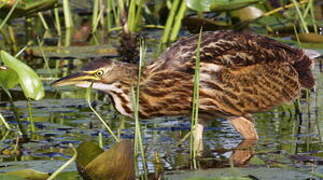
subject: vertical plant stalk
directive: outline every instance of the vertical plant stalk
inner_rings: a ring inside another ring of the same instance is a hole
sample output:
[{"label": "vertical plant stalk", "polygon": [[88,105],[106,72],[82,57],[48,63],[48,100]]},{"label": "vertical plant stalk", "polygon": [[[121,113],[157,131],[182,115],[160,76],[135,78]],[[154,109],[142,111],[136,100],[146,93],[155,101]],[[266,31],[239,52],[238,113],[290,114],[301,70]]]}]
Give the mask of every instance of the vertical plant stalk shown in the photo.
[{"label": "vertical plant stalk", "polygon": [[99,17],[99,0],[94,0],[93,8],[92,13],[93,11],[92,16],[92,32],[95,32],[96,30],[97,22],[99,18],[98,15]]},{"label": "vertical plant stalk", "polygon": [[6,24],[13,12],[20,1],[21,0],[16,0],[12,7],[4,19],[0,25],[0,31],[2,29],[5,24]]},{"label": "vertical plant stalk", "polygon": [[29,97],[28,99],[27,97],[27,101],[28,115],[30,117],[28,117],[30,124],[31,128],[31,132],[35,133],[34,132],[36,131],[33,119],[32,112],[32,107],[30,101]]},{"label": "vertical plant stalk", "polygon": [[69,145],[72,149],[74,153],[74,154],[71,159],[70,159],[59,168],[46,179],[49,180],[54,180],[56,177],[58,175],[68,166],[73,162],[76,160],[78,152],[77,154],[77,151],[72,144],[69,144]]},{"label": "vertical plant stalk", "polygon": [[135,14],[136,10],[136,0],[131,0],[130,3],[130,5],[128,11],[127,24],[127,28],[126,26],[127,30],[124,32],[134,32],[135,30],[135,21],[136,17],[135,16],[136,12]]},{"label": "vertical plant stalk", "polygon": [[45,68],[47,69],[48,73],[53,74],[49,66],[48,60],[42,47],[43,43],[41,42],[39,38],[37,38],[37,40],[39,48],[40,51],[45,63]]},{"label": "vertical plant stalk", "polygon": [[12,43],[12,45],[14,52],[17,52],[18,50],[16,38],[15,34],[14,29],[12,26],[8,26],[9,36],[10,39]]},{"label": "vertical plant stalk", "polygon": [[187,1],[183,0],[181,4],[180,8],[175,18],[175,22],[173,23],[175,23],[172,29],[172,32],[170,37],[170,41],[174,41],[176,40],[181,27],[182,22],[182,18],[183,19],[187,8],[186,3],[186,2]]},{"label": "vertical plant stalk", "polygon": [[137,31],[139,24],[139,20],[141,17],[141,13],[143,4],[143,0],[138,0],[138,7],[137,4],[136,6],[137,2],[136,0],[132,0],[130,3],[129,9],[128,12],[128,28],[129,32],[133,32]]},{"label": "vertical plant stalk", "polygon": [[194,143],[196,138],[195,135],[194,131],[196,131],[196,128],[198,124],[199,103],[199,89],[200,83],[199,85],[200,77],[200,46],[202,35],[202,29],[201,27],[197,44],[197,46],[195,58],[195,65],[194,82],[193,97],[192,108],[191,127],[192,137],[191,135],[191,140],[190,144],[191,144],[190,152],[193,165],[193,169],[197,169],[197,164],[196,160],[197,154],[197,148],[195,143]]},{"label": "vertical plant stalk", "polygon": [[10,106],[10,107],[14,114],[15,118],[15,119],[17,122],[18,127],[19,131],[18,130],[19,135],[26,135],[26,132],[24,130],[20,121],[19,114],[15,105],[14,104],[12,96],[8,89],[4,88],[2,88],[9,98]]},{"label": "vertical plant stalk", "polygon": [[293,4],[294,2],[295,8],[299,17],[300,18],[302,27],[305,33],[309,33],[309,30],[308,30],[306,21],[305,21],[300,9],[299,3],[295,0],[292,0]]},{"label": "vertical plant stalk", "polygon": [[118,2],[118,13],[117,17],[118,25],[122,26],[120,25],[122,25],[125,32],[128,33],[128,31],[127,22],[125,22],[127,17],[126,16],[124,1],[122,0],[117,0]]},{"label": "vertical plant stalk", "polygon": [[108,33],[109,31],[112,27],[112,14],[113,16],[112,6],[113,0],[107,0],[106,3],[106,17],[107,15],[106,20],[107,28],[106,26]]},{"label": "vertical plant stalk", "polygon": [[167,43],[169,40],[170,33],[173,27],[173,23],[175,18],[175,16],[177,12],[178,7],[181,0],[174,0],[172,4],[170,12],[166,22],[165,29],[163,33],[162,39],[161,42],[163,43]]},{"label": "vertical plant stalk", "polygon": [[62,35],[61,25],[60,21],[58,8],[55,8],[54,10],[55,22],[55,26],[59,37],[60,36]]},{"label": "vertical plant stalk", "polygon": [[142,135],[141,132],[141,126],[139,120],[139,107],[140,109],[139,103],[140,87],[141,71],[143,62],[144,54],[145,50],[143,41],[141,41],[140,44],[140,56],[138,72],[138,78],[136,86],[136,91],[133,87],[132,90],[132,99],[134,112],[135,126],[135,150],[134,154],[136,158],[135,159],[136,171],[137,169],[136,173],[140,172],[139,171],[138,164],[136,161],[138,161],[139,153],[140,153],[143,168],[144,172],[144,179],[148,180],[148,174],[147,165],[144,152]]},{"label": "vertical plant stalk", "polygon": [[318,33],[318,28],[316,24],[316,22],[314,10],[314,1],[312,0],[309,1],[310,9],[311,18],[314,30],[315,33]]},{"label": "vertical plant stalk", "polygon": [[119,18],[120,12],[119,14],[120,8],[118,12],[118,10],[115,4],[117,3],[115,1],[117,0],[109,0],[107,1],[111,1],[111,5],[114,17],[114,21],[116,26],[120,26],[121,22],[120,24],[120,16]]},{"label": "vertical plant stalk", "polygon": [[98,113],[93,107],[91,103],[91,92],[93,84],[93,82],[88,89],[87,87],[86,94],[86,96],[87,102],[89,106],[89,107],[94,113],[105,127],[115,140],[117,142],[119,142],[119,140],[115,134],[114,134],[112,130],[109,126]]},{"label": "vertical plant stalk", "polygon": [[103,19],[104,11],[104,10],[102,7],[99,11],[98,17],[97,17],[95,22],[94,23],[93,27],[92,28],[92,33],[95,33],[97,30],[97,28],[101,19]]},{"label": "vertical plant stalk", "polygon": [[69,2],[69,0],[63,0],[63,9],[64,13],[65,23],[66,28],[72,28],[73,26],[73,24],[71,12]]}]

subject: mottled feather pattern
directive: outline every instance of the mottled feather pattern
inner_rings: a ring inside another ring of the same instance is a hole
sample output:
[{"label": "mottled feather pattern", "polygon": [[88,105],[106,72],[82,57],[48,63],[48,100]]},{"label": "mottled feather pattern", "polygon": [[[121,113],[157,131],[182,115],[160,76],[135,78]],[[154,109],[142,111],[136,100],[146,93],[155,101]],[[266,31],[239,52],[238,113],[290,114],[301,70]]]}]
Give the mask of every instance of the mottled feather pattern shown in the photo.
[{"label": "mottled feather pattern", "polygon": [[[216,112],[216,114],[227,116],[246,116],[250,113],[265,111],[280,104],[292,101],[300,94],[301,86],[311,88],[314,84],[314,80],[310,68],[312,62],[304,53],[301,49],[293,48],[271,39],[254,34],[229,31],[203,32],[200,51],[201,71],[200,78],[200,109],[204,112]],[[142,96],[144,97],[141,102],[143,107],[142,111],[145,117],[165,115],[173,114],[178,115],[185,113],[190,113],[196,50],[198,37],[196,35],[191,37],[180,40],[172,46],[158,59],[146,68],[146,73],[151,76],[144,81]]]}]

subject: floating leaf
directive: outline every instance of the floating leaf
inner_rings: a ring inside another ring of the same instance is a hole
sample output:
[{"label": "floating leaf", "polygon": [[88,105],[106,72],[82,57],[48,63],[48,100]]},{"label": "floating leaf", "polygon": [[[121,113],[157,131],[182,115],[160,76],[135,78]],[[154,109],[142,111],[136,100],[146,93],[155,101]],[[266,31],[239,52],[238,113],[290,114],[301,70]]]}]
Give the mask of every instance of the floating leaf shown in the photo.
[{"label": "floating leaf", "polygon": [[323,43],[323,36],[319,34],[313,33],[299,33],[298,36],[301,42],[319,43]]},{"label": "floating leaf", "polygon": [[[80,172],[82,176],[86,179],[100,180],[111,179],[119,180],[124,179],[135,179],[134,162],[134,156],[133,142],[129,140],[123,140],[116,144],[106,151],[97,156],[97,157],[88,164],[86,166],[84,170]],[[80,153],[80,159],[82,156]],[[85,148],[85,146],[82,147]]]},{"label": "floating leaf", "polygon": [[81,143],[77,149],[78,155],[76,159],[76,162],[78,170],[81,171],[93,160],[102,153],[105,151],[101,149],[97,143],[90,141],[85,142]]},{"label": "floating leaf", "polygon": [[0,174],[0,180],[24,180],[26,179],[18,176],[5,174]]},{"label": "floating leaf", "polygon": [[[44,95],[44,89],[41,81],[38,75],[28,66],[12,56],[6,52],[2,50],[1,52],[0,50],[0,56],[3,63],[11,69],[17,73],[19,83],[21,86],[26,97],[31,98],[37,100],[41,99]],[[9,82],[7,85],[13,85],[14,83],[10,84]],[[12,76],[12,73],[8,74]]]},{"label": "floating leaf", "polygon": [[186,5],[190,8],[194,10],[202,12],[211,11],[229,11],[239,9],[255,3],[261,2],[263,0],[186,0]]},{"label": "floating leaf", "polygon": [[[46,10],[52,8],[56,3],[57,5],[58,0],[21,0],[21,2],[19,2],[12,15],[12,18],[20,17],[22,16],[26,16],[30,14]],[[7,0],[9,1],[0,0],[0,9],[1,7],[0,15],[0,19],[5,17],[8,12],[9,12],[16,0]]]},{"label": "floating leaf", "polygon": [[[8,176],[7,177],[3,179],[7,179],[10,180],[12,176],[13,179],[22,179],[27,178],[25,179],[39,180],[43,180],[48,178],[50,176],[46,173],[42,172],[31,169],[22,169],[24,170],[19,170],[5,173],[4,176]],[[1,175],[0,177],[1,179]]]}]

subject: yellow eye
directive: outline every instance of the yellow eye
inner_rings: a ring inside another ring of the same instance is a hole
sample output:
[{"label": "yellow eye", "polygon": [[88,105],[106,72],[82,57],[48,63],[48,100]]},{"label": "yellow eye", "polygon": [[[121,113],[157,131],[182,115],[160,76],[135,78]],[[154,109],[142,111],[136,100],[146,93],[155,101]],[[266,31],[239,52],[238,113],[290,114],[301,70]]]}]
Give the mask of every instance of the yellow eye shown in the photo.
[{"label": "yellow eye", "polygon": [[100,70],[96,72],[96,76],[101,77],[104,73],[104,71],[102,70]]}]

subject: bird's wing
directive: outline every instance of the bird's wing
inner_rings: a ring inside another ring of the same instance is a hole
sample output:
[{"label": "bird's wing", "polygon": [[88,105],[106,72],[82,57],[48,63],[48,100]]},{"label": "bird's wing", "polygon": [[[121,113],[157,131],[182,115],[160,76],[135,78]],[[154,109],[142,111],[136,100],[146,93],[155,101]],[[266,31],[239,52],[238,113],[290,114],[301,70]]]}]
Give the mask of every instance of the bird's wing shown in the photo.
[{"label": "bird's wing", "polygon": [[[314,84],[314,79],[310,67],[312,62],[304,53],[301,49],[293,48],[274,40],[261,36],[255,34],[230,31],[204,32],[200,44],[200,86],[200,107],[202,111],[210,111],[228,115],[244,115],[250,113],[264,111],[282,103],[291,101],[296,98],[299,94],[301,87],[311,88]],[[152,79],[161,72],[170,73],[177,72],[184,73],[183,77],[188,76],[192,79],[194,73],[196,49],[198,41],[198,35],[180,40],[163,53],[155,62],[147,67],[147,72],[152,77],[146,79]],[[177,81],[180,85],[184,81]],[[163,81],[168,81],[168,79],[163,79]],[[171,80],[174,76],[168,78]]]},{"label": "bird's wing", "polygon": [[[303,50],[291,47],[272,39],[252,33],[247,33],[231,31],[217,31],[213,32],[203,32],[200,44],[200,59],[201,63],[209,64],[217,67],[217,69],[222,68],[238,68],[252,66],[258,64],[288,64],[292,65],[300,76],[300,81],[303,87],[311,88],[314,84],[314,79],[311,72],[311,67],[312,61],[305,55]],[[150,72],[157,71],[167,70],[172,71],[185,71],[192,74],[194,70],[196,54],[196,50],[198,41],[198,35],[197,35],[180,40],[169,48],[152,64],[148,68]]]},{"label": "bird's wing", "polygon": [[212,74],[204,75],[204,72],[201,72],[200,89],[200,108],[205,111],[213,111],[228,115],[242,116],[251,113],[265,111],[273,107],[283,103],[289,102],[297,97],[300,91],[300,85],[297,73],[291,65],[279,63],[280,64],[259,64],[236,68],[224,68]]}]

